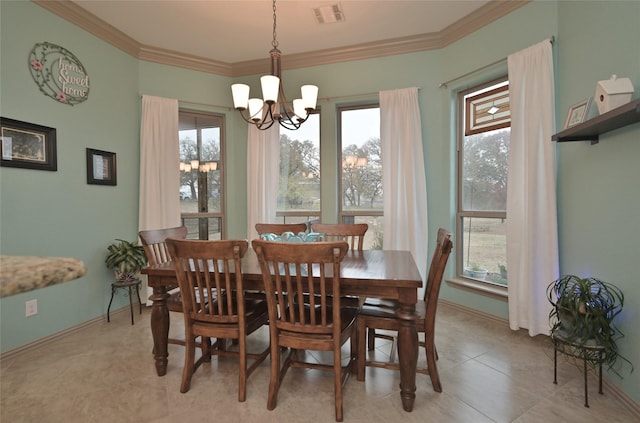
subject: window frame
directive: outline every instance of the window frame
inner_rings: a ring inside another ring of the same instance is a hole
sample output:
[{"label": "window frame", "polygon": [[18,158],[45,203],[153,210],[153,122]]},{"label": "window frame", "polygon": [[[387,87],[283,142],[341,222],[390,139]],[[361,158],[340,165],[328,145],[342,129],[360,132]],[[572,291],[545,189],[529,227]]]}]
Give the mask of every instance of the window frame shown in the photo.
[{"label": "window frame", "polygon": [[[508,86],[508,74],[500,77],[458,92],[456,98],[456,207],[456,245],[460,246],[456,250],[455,283],[490,294],[505,298],[508,291],[508,283],[503,285],[490,281],[485,281],[464,276],[464,251],[466,247],[464,240],[464,218],[486,218],[506,220],[507,216],[506,210],[464,210],[463,203],[464,155],[463,148],[467,121],[465,96],[506,81]],[[474,135],[478,133],[487,132],[502,128],[511,127],[511,119],[508,125],[501,124],[499,128],[487,128],[486,130],[469,134]],[[491,94],[494,90],[488,90],[485,94]]]}]

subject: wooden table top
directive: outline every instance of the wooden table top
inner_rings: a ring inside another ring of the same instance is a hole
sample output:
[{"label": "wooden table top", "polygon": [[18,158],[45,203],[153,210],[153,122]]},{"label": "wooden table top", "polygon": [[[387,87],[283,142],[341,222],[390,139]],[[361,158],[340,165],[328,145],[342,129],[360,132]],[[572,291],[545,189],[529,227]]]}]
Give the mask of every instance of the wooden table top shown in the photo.
[{"label": "wooden table top", "polygon": [[[408,288],[413,290],[422,287],[422,279],[410,251],[367,250],[363,251],[349,251],[341,263],[341,271],[342,283],[349,292],[354,294],[363,295],[372,290],[392,287],[396,289],[401,288]],[[164,263],[143,269],[142,273],[151,276],[160,276],[166,278],[152,278],[149,282],[150,287],[156,284],[171,284],[170,279],[175,277],[172,263]],[[245,280],[259,282],[262,276],[257,257],[254,251],[250,247],[242,260],[243,275]]]}]

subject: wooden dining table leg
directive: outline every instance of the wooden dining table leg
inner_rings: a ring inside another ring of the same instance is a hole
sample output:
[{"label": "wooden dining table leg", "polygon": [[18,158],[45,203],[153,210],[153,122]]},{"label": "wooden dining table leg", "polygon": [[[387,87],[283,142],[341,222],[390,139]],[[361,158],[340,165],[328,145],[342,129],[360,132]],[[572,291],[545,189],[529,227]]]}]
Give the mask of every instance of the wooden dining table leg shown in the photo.
[{"label": "wooden dining table leg", "polygon": [[399,319],[400,325],[398,333],[398,355],[400,370],[400,384],[401,392],[400,392],[403,409],[408,412],[412,411],[415,401],[416,383],[416,371],[418,356],[418,336],[416,326],[415,301],[409,304],[405,303],[401,303],[401,307],[396,313],[396,317]]},{"label": "wooden dining table leg", "polygon": [[148,298],[153,301],[150,321],[152,334],[154,345],[153,351],[154,355],[156,369],[158,376],[165,376],[168,362],[168,351],[169,311],[167,305],[167,298],[170,298],[165,285],[161,285],[153,286],[153,294]]}]

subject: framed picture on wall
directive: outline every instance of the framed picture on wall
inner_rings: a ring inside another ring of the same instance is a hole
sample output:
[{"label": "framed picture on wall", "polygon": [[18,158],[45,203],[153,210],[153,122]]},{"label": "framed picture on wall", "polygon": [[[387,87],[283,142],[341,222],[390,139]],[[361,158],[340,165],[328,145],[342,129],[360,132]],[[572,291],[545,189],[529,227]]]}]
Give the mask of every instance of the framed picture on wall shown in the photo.
[{"label": "framed picture on wall", "polygon": [[1,156],[0,166],[53,171],[57,171],[56,134],[56,129],[49,127],[39,125],[2,117],[0,118]]},{"label": "framed picture on wall", "polygon": [[108,185],[117,185],[116,170],[116,153],[88,148],[86,150],[87,174],[87,184]]},{"label": "framed picture on wall", "polygon": [[568,112],[563,130],[584,122],[588,114],[590,105],[592,100],[592,96],[571,106]]}]

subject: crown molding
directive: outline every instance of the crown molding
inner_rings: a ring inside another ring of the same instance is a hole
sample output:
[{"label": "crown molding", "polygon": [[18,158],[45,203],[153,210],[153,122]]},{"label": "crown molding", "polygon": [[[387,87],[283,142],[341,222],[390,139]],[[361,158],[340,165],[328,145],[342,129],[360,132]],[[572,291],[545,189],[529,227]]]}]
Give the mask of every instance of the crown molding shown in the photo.
[{"label": "crown molding", "polygon": [[507,15],[521,7],[531,2],[533,0],[494,0],[489,2],[474,12],[453,23],[441,31],[443,43],[442,48],[469,35],[479,29]]},{"label": "crown molding", "polygon": [[170,50],[149,46],[141,46],[139,49],[138,59],[156,63],[180,67],[192,70],[216,74],[223,76],[234,76],[232,70],[232,65],[224,62],[209,59],[194,55],[191,55]]},{"label": "crown molding", "polygon": [[128,54],[134,57],[138,57],[141,44],[116,28],[68,0],[58,0],[54,1],[46,0],[30,0],[34,3],[79,27],[97,37],[109,43]]},{"label": "crown molding", "polygon": [[[336,48],[282,56],[282,60],[287,70],[409,53],[432,50],[442,48],[462,38],[525,5],[533,0],[492,0],[469,15],[448,26],[442,31]],[[36,4],[103,40],[137,59],[230,77],[244,76],[262,73],[271,66],[269,58],[233,63],[228,63],[152,46],[143,45],[111,25],[93,15],[69,0],[31,0]]]}]

